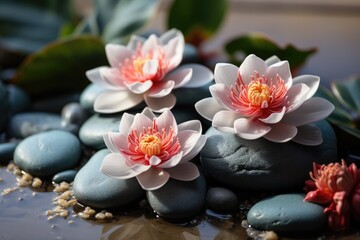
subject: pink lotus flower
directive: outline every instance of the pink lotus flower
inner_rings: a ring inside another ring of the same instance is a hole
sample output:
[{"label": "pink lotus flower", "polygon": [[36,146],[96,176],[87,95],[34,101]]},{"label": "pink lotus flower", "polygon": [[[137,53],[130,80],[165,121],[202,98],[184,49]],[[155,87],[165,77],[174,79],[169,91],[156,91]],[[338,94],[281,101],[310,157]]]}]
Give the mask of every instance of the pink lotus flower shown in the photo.
[{"label": "pink lotus flower", "polygon": [[124,113],[120,122],[119,133],[113,132],[109,132],[104,135],[105,144],[112,153],[108,154],[103,160],[101,170],[104,174],[115,178],[126,179],[136,177],[143,189],[148,190],[154,190],[159,188],[165,184],[170,177],[182,181],[189,181],[193,180],[199,176],[199,171],[195,164],[188,162],[198,154],[203,147],[206,141],[206,136],[202,135],[202,127],[200,121],[196,120],[188,121],[177,125],[176,120],[168,108],[158,118],[146,107],[141,114],[132,115]]},{"label": "pink lotus flower", "polygon": [[175,105],[176,97],[171,93],[173,89],[181,87],[198,87],[209,83],[213,78],[212,72],[204,66],[197,64],[188,64],[175,69],[180,63],[183,57],[184,45],[184,38],[181,32],[173,29],[165,33],[159,37],[152,35],[146,40],[137,36],[133,36],[130,40],[127,46],[112,44],[106,44],[106,53],[111,67],[99,67],[86,72],[87,77],[94,83],[103,87],[109,90],[102,93],[95,99],[94,106],[94,110],[101,113],[111,113],[123,111],[135,106],[145,100],[146,104],[152,111],[159,112],[163,112],[165,108],[171,108]]},{"label": "pink lotus flower", "polygon": [[331,229],[338,230],[344,230],[349,226],[352,209],[354,210],[353,213],[356,218],[360,220],[360,196],[359,192],[360,186],[360,170],[358,170],[355,164],[351,164],[348,168],[344,160],[340,163],[331,163],[328,165],[319,165],[314,162],[313,172],[310,173],[311,180],[306,181],[306,186],[305,190],[308,192],[304,200],[328,206],[323,210],[328,216],[328,222]]},{"label": "pink lotus flower", "polygon": [[213,126],[220,131],[236,134],[241,137],[250,140],[262,137],[274,142],[286,142],[290,140],[306,145],[319,145],[322,141],[321,131],[316,127],[308,124],[325,118],[333,111],[334,107],[329,101],[316,97],[312,98],[318,88],[320,79],[316,76],[308,75],[300,76],[292,79],[288,61],[281,61],[275,57],[265,61],[254,55],[248,55],[239,68],[231,64],[223,63],[217,64],[215,68],[215,84],[209,87],[212,97],[197,102],[195,106],[198,112],[205,118],[211,121]]}]

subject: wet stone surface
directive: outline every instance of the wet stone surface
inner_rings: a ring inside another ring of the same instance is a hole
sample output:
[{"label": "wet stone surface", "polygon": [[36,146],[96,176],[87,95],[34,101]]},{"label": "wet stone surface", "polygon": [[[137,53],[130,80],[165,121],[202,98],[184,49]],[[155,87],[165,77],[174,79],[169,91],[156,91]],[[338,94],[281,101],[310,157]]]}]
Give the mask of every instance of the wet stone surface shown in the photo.
[{"label": "wet stone surface", "polygon": [[280,232],[302,232],[318,230],[325,227],[327,222],[327,218],[324,212],[324,208],[320,205],[304,201],[305,194],[283,194],[281,195],[273,196],[260,201],[251,208],[247,216],[248,223],[255,229],[266,230],[270,230]]},{"label": "wet stone surface", "polygon": [[321,127],[324,141],[321,145],[314,147],[305,146],[292,142],[282,143],[280,144],[271,142],[265,139],[249,140],[242,139],[235,135],[222,133],[211,127],[206,133],[208,138],[205,146],[200,154],[200,158],[202,167],[207,175],[216,180],[226,185],[239,189],[243,189],[257,191],[280,191],[287,190],[302,189],[305,180],[309,179],[309,173],[312,169],[314,161],[320,164],[325,164],[337,161],[337,145],[335,133],[329,124],[325,121],[317,123]]},{"label": "wet stone surface", "polygon": [[237,197],[235,193],[228,189],[220,187],[215,187],[208,189],[206,197],[206,204],[207,208],[217,213],[226,214],[228,214],[236,212],[238,208],[239,204],[238,198]]},{"label": "wet stone surface", "polygon": [[80,142],[77,137],[70,133],[64,131],[54,130],[33,135],[21,141],[14,151],[14,161],[20,168],[36,176],[52,176],[57,173],[64,170],[70,169],[76,166],[79,162],[81,154],[81,147]]}]

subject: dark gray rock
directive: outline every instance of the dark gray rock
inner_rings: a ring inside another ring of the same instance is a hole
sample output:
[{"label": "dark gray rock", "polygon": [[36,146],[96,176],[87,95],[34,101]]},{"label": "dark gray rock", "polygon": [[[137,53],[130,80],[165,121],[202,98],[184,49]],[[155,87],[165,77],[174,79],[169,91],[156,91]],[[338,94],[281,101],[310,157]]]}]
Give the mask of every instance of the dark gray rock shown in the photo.
[{"label": "dark gray rock", "polygon": [[165,218],[172,219],[187,219],[195,216],[201,212],[204,209],[206,192],[206,183],[205,179],[202,175],[196,179],[192,181],[181,181],[170,179],[164,186],[159,189],[152,191],[147,191],[147,198],[150,205],[156,213]]},{"label": "dark gray rock", "polygon": [[16,148],[14,154],[14,161],[20,168],[33,175],[42,177],[52,176],[57,173],[75,167],[79,162],[81,154],[81,147],[80,142],[77,137],[70,133],[64,131],[55,130],[36,134],[26,138],[22,141],[19,144]]},{"label": "dark gray rock", "polygon": [[101,208],[105,208],[120,207],[135,201],[145,194],[135,177],[134,178],[124,180],[112,178],[101,173],[100,168],[103,159],[109,152],[106,148],[97,152],[78,172],[74,180],[73,187],[74,195],[79,202],[92,207]]},{"label": "dark gray rock", "polygon": [[53,182],[58,183],[64,182],[71,183],[74,179],[77,173],[77,171],[75,170],[67,170],[60,172],[54,175],[52,179]]},{"label": "dark gray rock", "polygon": [[198,63],[200,60],[197,49],[194,45],[190,44],[185,44],[184,49],[183,57],[182,62],[182,64],[189,63]]},{"label": "dark gray rock", "polygon": [[22,89],[14,85],[10,84],[8,85],[9,97],[10,111],[11,115],[16,115],[14,114],[20,113],[26,111],[29,107],[31,103],[31,100],[28,94]]},{"label": "dark gray rock", "polygon": [[63,129],[63,127],[61,124],[61,119],[59,115],[54,114],[50,113],[36,112],[29,112],[27,113],[21,113],[17,114],[11,118],[8,128],[8,132],[10,136],[18,138],[24,138],[34,134],[50,130]]},{"label": "dark gray rock", "polygon": [[9,110],[8,93],[7,89],[0,81],[0,134],[5,127],[6,123],[7,123],[10,109]]},{"label": "dark gray rock", "polygon": [[18,144],[18,142],[9,142],[7,143],[0,143],[0,164],[6,164],[13,159],[13,155],[16,147]]},{"label": "dark gray rock", "polygon": [[80,96],[80,105],[86,110],[91,113],[95,112],[94,111],[93,107],[95,99],[98,95],[106,90],[98,85],[91,83],[84,89]]},{"label": "dark gray rock", "polygon": [[60,114],[61,111],[66,104],[74,102],[79,102],[80,97],[80,93],[76,92],[61,94],[60,94],[52,96],[48,96],[38,99],[37,100],[32,102],[30,109],[31,111],[38,112],[49,112],[53,113]]},{"label": "dark gray rock", "polygon": [[324,212],[324,208],[322,206],[312,203],[304,201],[305,194],[285,194],[267,198],[255,204],[248,213],[247,218],[248,223],[253,228],[261,230],[268,230],[282,232],[302,232],[318,230],[325,226],[327,222],[327,218]]},{"label": "dark gray rock", "polygon": [[62,110],[61,113],[61,115],[63,123],[70,124],[81,125],[88,119],[89,115],[87,111],[83,108],[81,106],[79,103],[73,102],[75,103],[70,103],[65,105]]},{"label": "dark gray rock", "polygon": [[207,208],[217,213],[226,214],[234,213],[238,208],[239,204],[238,198],[237,197],[235,193],[228,189],[220,187],[213,187],[208,190],[206,197],[206,204]]},{"label": "dark gray rock", "polygon": [[106,147],[103,138],[103,134],[109,131],[115,132],[119,132],[119,126],[122,114],[121,112],[120,114],[104,115],[95,114],[86,121],[81,127],[79,133],[79,137],[83,144],[94,149],[98,150],[102,149]]},{"label": "dark gray rock", "polygon": [[200,154],[200,158],[203,170],[214,179],[226,185],[241,189],[245,189],[259,191],[275,191],[299,189],[303,187],[304,181],[308,179],[314,161],[320,164],[325,164],[337,161],[337,150],[336,137],[334,131],[326,121],[316,123],[322,130],[324,140],[322,144],[314,147],[304,146],[293,142],[281,143],[273,143],[263,138],[255,140],[245,140],[235,135],[222,133],[213,128],[209,129],[206,134],[208,138],[205,146]]}]

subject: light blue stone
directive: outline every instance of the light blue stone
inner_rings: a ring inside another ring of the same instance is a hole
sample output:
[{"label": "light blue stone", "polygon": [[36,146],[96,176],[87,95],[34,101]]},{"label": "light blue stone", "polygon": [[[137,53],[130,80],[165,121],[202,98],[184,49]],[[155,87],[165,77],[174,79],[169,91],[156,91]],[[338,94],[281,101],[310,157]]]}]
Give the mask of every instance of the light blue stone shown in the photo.
[{"label": "light blue stone", "polygon": [[29,108],[31,101],[29,95],[22,89],[14,85],[10,84],[8,86],[9,95],[10,111],[12,115],[23,112]]},{"label": "light blue stone", "polygon": [[55,130],[36,134],[26,138],[22,141],[19,144],[16,148],[14,154],[14,161],[20,168],[35,176],[44,176],[42,177],[52,176],[57,173],[75,167],[79,162],[81,154],[81,147],[80,142],[76,136],[64,131]]},{"label": "light blue stone", "polygon": [[204,177],[201,174],[198,178],[192,181],[180,181],[171,179],[162,187],[156,190],[152,191],[147,191],[147,198],[150,205],[156,213],[165,218],[172,219],[188,219],[194,217],[202,211],[204,210],[206,193],[206,182]]},{"label": "light blue stone", "polygon": [[324,212],[324,208],[320,205],[304,201],[305,194],[284,194],[280,195],[274,196],[265,199],[255,204],[248,213],[247,220],[251,227],[261,230],[268,230],[282,232],[302,232],[318,230],[325,226],[327,222],[327,218]]},{"label": "light blue stone", "polygon": [[17,114],[11,118],[8,128],[9,135],[13,137],[19,138],[23,138],[38,133],[50,130],[59,129],[63,129],[61,122],[61,117],[58,115],[50,113],[38,112],[30,112],[26,113],[21,113]]},{"label": "light blue stone", "polygon": [[9,112],[9,111],[8,92],[6,87],[0,82],[0,133],[1,133],[5,126],[8,120]]},{"label": "light blue stone", "polygon": [[177,107],[181,106],[185,106],[194,109],[194,107],[195,103],[203,99],[211,96],[209,89],[209,86],[213,84],[214,83],[212,82],[208,84],[197,88],[182,88],[174,89],[172,93],[176,96],[177,102],[176,100],[176,105]]},{"label": "light blue stone", "polygon": [[92,148],[98,150],[102,149],[106,147],[103,138],[103,134],[109,131],[115,132],[119,132],[119,126],[122,114],[121,112],[120,114],[106,115],[102,115],[96,114],[89,118],[81,127],[79,133],[79,137],[82,143],[87,146]]},{"label": "light blue stone", "polygon": [[189,63],[198,63],[200,60],[197,49],[194,45],[190,44],[185,44],[184,49],[183,55],[182,64]]},{"label": "light blue stone", "polygon": [[54,175],[54,177],[52,179],[53,182],[58,183],[64,182],[71,183],[74,179],[77,173],[77,171],[75,170],[66,170],[61,172],[60,172]]},{"label": "light blue stone", "polygon": [[99,151],[94,155],[91,158],[79,171],[74,179],[73,188],[74,195],[79,202],[88,206],[99,208],[107,208],[120,207],[135,201],[142,197],[144,193],[136,178],[126,179],[116,179],[105,175],[99,170],[103,159],[110,152],[106,149],[104,149]]},{"label": "light blue stone", "polygon": [[80,104],[83,108],[89,112],[94,112],[93,107],[95,99],[99,94],[107,90],[103,88],[98,85],[91,83],[84,89],[80,96]]},{"label": "light blue stone", "polygon": [[18,144],[18,142],[9,142],[7,143],[0,143],[0,164],[6,164],[13,159],[13,155],[16,147]]},{"label": "light blue stone", "polygon": [[206,133],[207,141],[203,149],[200,154],[200,158],[203,170],[212,178],[230,187],[255,191],[278,191],[300,189],[304,186],[304,182],[309,178],[309,173],[312,169],[314,161],[320,164],[325,164],[337,161],[337,145],[336,136],[331,126],[325,120],[316,124],[321,128],[323,137],[323,143],[318,146],[305,146],[293,142],[281,143],[275,143],[262,138],[254,140],[245,140],[233,134],[225,134],[211,127]]}]

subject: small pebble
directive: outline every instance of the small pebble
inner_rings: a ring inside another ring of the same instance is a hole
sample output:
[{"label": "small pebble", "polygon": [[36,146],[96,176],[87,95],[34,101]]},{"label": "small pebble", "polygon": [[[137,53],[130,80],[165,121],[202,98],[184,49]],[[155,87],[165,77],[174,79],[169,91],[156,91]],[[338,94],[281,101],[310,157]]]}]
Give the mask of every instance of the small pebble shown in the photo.
[{"label": "small pebble", "polygon": [[37,196],[37,192],[32,192],[32,196],[34,197]]},{"label": "small pebble", "polygon": [[105,215],[106,218],[113,218],[113,214],[109,212],[106,212]]},{"label": "small pebble", "polygon": [[28,181],[28,182],[33,180],[33,176],[29,175],[31,174],[25,173],[24,173],[22,177],[22,179],[26,180],[24,181]]},{"label": "small pebble", "polygon": [[37,188],[38,188],[42,185],[42,181],[38,178],[34,178],[33,182],[32,183],[32,187]]},{"label": "small pebble", "polygon": [[63,199],[58,199],[57,204],[62,207],[66,208],[70,206],[69,205],[67,201]]},{"label": "small pebble", "polygon": [[81,218],[86,219],[87,219],[91,216],[90,215],[83,212],[81,212],[78,214]]},{"label": "small pebble", "polygon": [[73,200],[68,201],[69,206],[73,206],[77,204],[77,200],[75,199],[71,199]]},{"label": "small pebble", "polygon": [[52,210],[48,210],[44,213],[48,216],[53,215],[53,211]]},{"label": "small pebble", "polygon": [[30,185],[30,183],[22,178],[18,181],[18,186],[22,187],[26,187],[26,186]]},{"label": "small pebble", "polygon": [[69,224],[73,224],[75,222],[73,220],[69,220],[68,223]]},{"label": "small pebble", "polygon": [[0,183],[4,181],[2,180],[4,179],[0,178]]},{"label": "small pebble", "polygon": [[56,217],[52,216],[50,216],[46,219],[51,220],[55,218]]},{"label": "small pebble", "polygon": [[101,213],[97,213],[95,216],[96,219],[99,220],[104,220],[106,218],[105,214],[100,212]]},{"label": "small pebble", "polygon": [[69,213],[67,210],[62,212],[61,211],[60,216],[65,218],[68,217]]},{"label": "small pebble", "polygon": [[21,197],[18,198],[19,201],[23,201],[24,199]]},{"label": "small pebble", "polygon": [[263,233],[259,234],[259,238],[260,237],[265,240],[276,240],[278,239],[278,235],[273,231],[266,231]]},{"label": "small pebble", "polygon": [[7,170],[10,172],[13,172],[15,168],[15,165],[13,163],[9,163],[7,166]]}]

